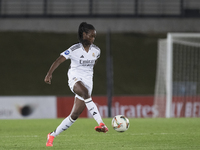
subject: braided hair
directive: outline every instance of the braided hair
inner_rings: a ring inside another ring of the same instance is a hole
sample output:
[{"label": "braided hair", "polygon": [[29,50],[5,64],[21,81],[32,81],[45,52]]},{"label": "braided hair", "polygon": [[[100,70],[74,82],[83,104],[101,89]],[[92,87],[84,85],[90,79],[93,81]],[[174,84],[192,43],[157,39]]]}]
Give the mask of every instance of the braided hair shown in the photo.
[{"label": "braided hair", "polygon": [[87,33],[86,34],[90,31],[88,30],[95,30],[94,26],[85,22],[82,22],[79,26],[78,32],[78,36],[79,42],[82,42],[83,40],[83,32]]}]

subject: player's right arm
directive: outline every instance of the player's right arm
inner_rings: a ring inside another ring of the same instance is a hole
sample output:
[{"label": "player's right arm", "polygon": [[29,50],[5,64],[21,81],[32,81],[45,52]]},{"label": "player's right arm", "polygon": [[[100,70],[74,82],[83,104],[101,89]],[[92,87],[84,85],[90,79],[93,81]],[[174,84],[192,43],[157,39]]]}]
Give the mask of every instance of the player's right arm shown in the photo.
[{"label": "player's right arm", "polygon": [[63,56],[61,54],[53,63],[50,68],[48,72],[47,71],[47,75],[46,75],[44,80],[47,84],[51,84],[52,76],[53,73],[56,68],[67,59]]}]

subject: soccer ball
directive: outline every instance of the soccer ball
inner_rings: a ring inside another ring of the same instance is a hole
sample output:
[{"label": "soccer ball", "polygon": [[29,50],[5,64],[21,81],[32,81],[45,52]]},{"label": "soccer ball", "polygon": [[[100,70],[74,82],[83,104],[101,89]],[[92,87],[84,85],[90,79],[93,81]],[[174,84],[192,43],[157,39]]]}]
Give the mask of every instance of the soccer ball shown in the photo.
[{"label": "soccer ball", "polygon": [[112,120],[112,125],[113,129],[119,132],[123,132],[127,130],[129,128],[130,124],[129,123],[129,119],[122,115],[119,115],[115,116]]}]

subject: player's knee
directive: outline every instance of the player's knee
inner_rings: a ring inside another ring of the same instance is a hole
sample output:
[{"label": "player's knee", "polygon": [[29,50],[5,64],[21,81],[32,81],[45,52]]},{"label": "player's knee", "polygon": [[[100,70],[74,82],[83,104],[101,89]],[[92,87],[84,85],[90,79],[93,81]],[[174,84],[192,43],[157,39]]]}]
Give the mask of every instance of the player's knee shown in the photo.
[{"label": "player's knee", "polygon": [[74,120],[78,119],[78,118],[80,114],[78,112],[74,112],[71,114],[71,118]]},{"label": "player's knee", "polygon": [[91,98],[89,97],[91,96],[87,93],[83,93],[82,97],[85,99]]},{"label": "player's knee", "polygon": [[84,99],[86,99],[90,98],[90,97],[89,93],[87,89],[86,89],[82,91],[80,96]]}]

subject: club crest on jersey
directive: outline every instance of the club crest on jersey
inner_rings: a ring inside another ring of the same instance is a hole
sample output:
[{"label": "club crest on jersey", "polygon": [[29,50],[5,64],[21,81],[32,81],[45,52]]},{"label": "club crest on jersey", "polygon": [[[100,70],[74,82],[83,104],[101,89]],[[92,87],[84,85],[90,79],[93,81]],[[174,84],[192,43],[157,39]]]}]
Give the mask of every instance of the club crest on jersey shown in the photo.
[{"label": "club crest on jersey", "polygon": [[70,51],[69,53],[69,50],[66,50],[65,53],[65,55],[69,55]]},{"label": "club crest on jersey", "polygon": [[93,52],[92,56],[95,57],[95,54]]}]

